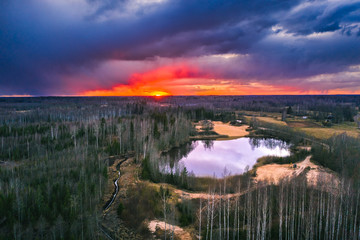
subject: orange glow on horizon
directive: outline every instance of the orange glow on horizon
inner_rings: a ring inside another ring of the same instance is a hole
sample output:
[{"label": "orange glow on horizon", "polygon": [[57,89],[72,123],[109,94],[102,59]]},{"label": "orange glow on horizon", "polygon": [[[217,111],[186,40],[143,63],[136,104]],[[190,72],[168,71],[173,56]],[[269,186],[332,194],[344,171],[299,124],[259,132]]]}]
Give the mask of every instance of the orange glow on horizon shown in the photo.
[{"label": "orange glow on horizon", "polygon": [[236,80],[216,79],[210,74],[201,73],[195,68],[185,64],[161,67],[145,73],[136,73],[131,76],[127,84],[114,85],[111,89],[99,89],[87,91],[80,93],[81,96],[150,96],[158,98],[174,95],[262,95],[323,95],[360,94],[360,89],[334,89],[326,91],[310,90],[306,90],[290,86],[283,86],[254,82],[243,84]]},{"label": "orange glow on horizon", "polygon": [[34,97],[31,95],[26,94],[22,95],[15,94],[13,95],[0,95],[0,97],[8,98],[15,97],[13,98],[18,97],[16,98],[21,97]]},{"label": "orange glow on horizon", "polygon": [[173,95],[170,85],[174,80],[181,79],[198,76],[198,72],[197,69],[188,66],[184,64],[180,65],[172,66],[167,66],[163,67],[144,73],[137,73],[133,74],[129,80],[129,84],[120,84],[115,86],[110,89],[105,89],[91,90],[79,94],[85,96],[159,96],[157,97]]},{"label": "orange glow on horizon", "polygon": [[161,91],[155,91],[153,92],[149,95],[156,97],[160,97],[172,95],[167,92]]}]

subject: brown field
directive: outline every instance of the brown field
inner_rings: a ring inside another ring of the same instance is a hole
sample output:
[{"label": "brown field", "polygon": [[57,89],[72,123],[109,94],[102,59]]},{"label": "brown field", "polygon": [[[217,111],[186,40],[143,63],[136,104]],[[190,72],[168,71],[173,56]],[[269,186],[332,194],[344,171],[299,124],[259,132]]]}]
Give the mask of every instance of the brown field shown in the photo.
[{"label": "brown field", "polygon": [[352,122],[347,122],[340,124],[334,124],[330,127],[325,127],[320,124],[322,123],[318,123],[314,121],[310,120],[306,119],[308,120],[291,120],[287,121],[287,125],[290,127],[295,128],[299,130],[304,132],[309,135],[319,139],[327,139],[331,137],[335,134],[340,134],[345,133],[349,136],[354,137],[359,137],[360,133],[360,129],[357,129],[356,124]]},{"label": "brown field", "polygon": [[276,124],[284,126],[288,125],[286,123],[286,122],[283,121],[282,122],[280,118],[266,117],[257,117],[258,120],[269,123],[274,124]]},{"label": "brown field", "polygon": [[340,134],[345,133],[349,136],[354,137],[359,137],[360,133],[360,131],[356,129],[348,130],[349,129],[336,128],[330,127],[332,128],[326,128],[322,127],[324,128],[300,128],[300,130],[316,138],[321,139],[327,139],[331,137],[335,134]]},{"label": "brown field", "polygon": [[289,127],[298,128],[317,128],[322,126],[314,122],[310,121],[287,121],[286,123]]},{"label": "brown field", "polygon": [[214,121],[214,131],[220,135],[226,135],[233,138],[234,137],[241,137],[246,136],[250,133],[245,130],[248,128],[248,125],[237,126],[233,126],[228,123],[223,123],[219,121]]},{"label": "brown field", "polygon": [[236,113],[240,114],[244,114],[249,116],[264,117],[276,118],[280,120],[281,120],[281,115],[283,114],[279,113],[269,112],[264,112],[248,111],[240,111]]},{"label": "brown field", "polygon": [[[309,135],[319,139],[327,139],[331,137],[335,134],[340,134],[345,133],[349,136],[354,137],[360,137],[360,131],[357,127],[355,122],[347,122],[340,124],[334,124],[330,127],[324,127],[319,123],[309,119],[299,119],[301,118],[290,119],[288,118],[286,122],[281,121],[279,117],[266,117],[257,117],[258,120],[261,121],[273,124],[276,124],[280,126],[288,126],[295,129],[302,131]],[[250,116],[246,118],[250,121]]]}]

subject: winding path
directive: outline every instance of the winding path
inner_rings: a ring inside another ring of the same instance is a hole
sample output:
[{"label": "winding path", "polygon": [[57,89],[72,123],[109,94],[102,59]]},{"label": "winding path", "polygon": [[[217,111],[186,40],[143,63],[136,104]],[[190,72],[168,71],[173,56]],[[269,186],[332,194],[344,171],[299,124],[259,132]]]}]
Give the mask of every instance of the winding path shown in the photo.
[{"label": "winding path", "polygon": [[104,209],[105,211],[111,206],[115,199],[117,195],[119,190],[118,181],[120,178],[120,171],[118,171],[119,176],[118,177],[115,181],[114,183],[115,187],[115,191],[110,201],[106,206]]},{"label": "winding path", "polygon": [[[118,168],[118,177],[114,182],[115,189],[113,194],[111,198],[106,204],[103,211],[106,212],[112,205],[115,200],[117,195],[119,191],[119,181],[121,176],[120,169],[121,164],[128,160],[128,157],[125,157],[125,159],[120,161],[117,166]],[[100,223],[99,227],[101,231],[108,239],[113,240],[115,239],[111,236],[113,234],[101,224]],[[113,167],[116,163],[116,160],[112,165]],[[110,159],[110,157],[106,159],[106,160]]]},{"label": "winding path", "polygon": [[[119,168],[118,173],[119,176],[118,177],[114,182],[115,190],[111,198],[107,203],[104,208],[104,211],[108,210],[111,206],[115,199],[119,191],[119,187],[118,182],[121,176],[120,169],[121,164],[125,162],[125,161],[129,159],[126,156],[125,159],[120,161],[117,166]],[[113,165],[114,166],[115,162]]]}]

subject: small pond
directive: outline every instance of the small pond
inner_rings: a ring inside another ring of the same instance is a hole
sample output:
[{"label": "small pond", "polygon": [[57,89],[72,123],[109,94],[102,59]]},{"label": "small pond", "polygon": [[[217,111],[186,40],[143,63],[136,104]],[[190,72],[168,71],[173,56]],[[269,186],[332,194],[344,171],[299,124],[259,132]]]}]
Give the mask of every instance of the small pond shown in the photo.
[{"label": "small pond", "polygon": [[179,148],[176,148],[167,153],[162,155],[162,162],[161,167],[163,172],[176,172],[180,171],[185,167],[188,172],[198,177],[211,176],[218,178],[222,178],[225,169],[232,175],[241,174],[252,168],[257,161],[258,158],[265,156],[278,156],[282,157],[290,155],[290,145],[282,140],[267,138],[268,139],[256,138],[249,138],[245,137],[231,140],[210,140],[202,141],[198,140],[187,144]]}]

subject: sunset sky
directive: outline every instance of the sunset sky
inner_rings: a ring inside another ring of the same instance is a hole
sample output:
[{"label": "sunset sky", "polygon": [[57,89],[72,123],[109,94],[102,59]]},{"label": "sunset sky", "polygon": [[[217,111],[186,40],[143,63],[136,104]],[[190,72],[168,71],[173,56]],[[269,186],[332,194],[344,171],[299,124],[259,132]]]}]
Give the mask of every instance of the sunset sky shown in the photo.
[{"label": "sunset sky", "polygon": [[83,96],[196,95],[324,94],[360,94],[360,1],[339,0],[202,0],[27,0],[0,0],[0,96],[18,96],[79,95]]}]

